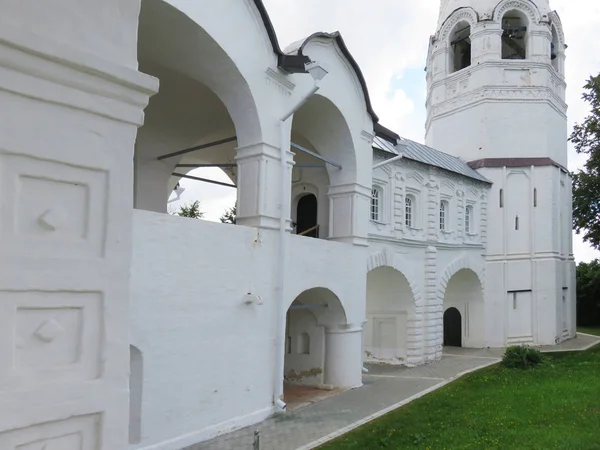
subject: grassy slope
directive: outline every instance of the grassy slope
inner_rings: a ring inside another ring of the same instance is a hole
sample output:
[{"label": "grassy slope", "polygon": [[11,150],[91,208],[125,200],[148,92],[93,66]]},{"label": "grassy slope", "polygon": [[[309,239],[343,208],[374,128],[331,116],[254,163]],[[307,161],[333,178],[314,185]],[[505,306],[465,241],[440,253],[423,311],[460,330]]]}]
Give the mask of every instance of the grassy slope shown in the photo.
[{"label": "grassy slope", "polygon": [[586,352],[554,354],[544,366],[529,371],[511,370],[495,366],[471,374],[341,437],[321,447],[322,450],[371,449],[399,449],[410,448],[435,449],[600,449],[600,345]]},{"label": "grassy slope", "polygon": [[577,330],[578,332],[596,335],[600,336],[600,326],[596,327],[578,327]]}]

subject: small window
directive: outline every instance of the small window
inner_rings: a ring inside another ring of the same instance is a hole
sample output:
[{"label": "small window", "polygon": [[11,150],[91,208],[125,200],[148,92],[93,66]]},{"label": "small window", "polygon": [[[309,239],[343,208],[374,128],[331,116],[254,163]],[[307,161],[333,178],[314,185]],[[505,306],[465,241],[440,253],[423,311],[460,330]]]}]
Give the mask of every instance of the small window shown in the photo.
[{"label": "small window", "polygon": [[533,206],[536,207],[537,207],[537,190],[538,189],[534,188],[533,193]]},{"label": "small window", "polygon": [[442,201],[441,200],[440,205],[439,226],[440,230],[445,231],[447,230],[448,222],[449,205],[447,201]]},{"label": "small window", "polygon": [[471,205],[467,205],[465,212],[465,232],[468,234],[473,232],[473,206]]},{"label": "small window", "polygon": [[381,192],[379,188],[373,188],[372,191],[370,211],[371,220],[376,221],[380,221],[380,206]]},{"label": "small window", "polygon": [[405,200],[405,225],[408,227],[413,227],[413,210],[414,202],[412,197],[406,195]]},{"label": "small window", "polygon": [[291,336],[287,336],[286,341],[286,352],[287,354],[291,354],[292,352],[292,340]]},{"label": "small window", "polygon": [[515,230],[519,230],[519,217],[518,214],[515,218]]},{"label": "small window", "polygon": [[310,354],[310,337],[308,333],[304,332],[298,336],[297,351],[298,354],[306,354],[306,355]]},{"label": "small window", "polygon": [[504,207],[504,202],[503,189],[500,189],[499,192],[499,207],[502,208]]},{"label": "small window", "polygon": [[456,72],[470,66],[471,64],[471,29],[469,24],[465,22],[461,22],[456,26],[455,30],[452,34],[450,39],[451,55],[451,72]]},{"label": "small window", "polygon": [[502,59],[522,60],[527,58],[527,20],[524,14],[519,11],[510,11],[502,18],[502,27],[503,31],[502,38]]}]

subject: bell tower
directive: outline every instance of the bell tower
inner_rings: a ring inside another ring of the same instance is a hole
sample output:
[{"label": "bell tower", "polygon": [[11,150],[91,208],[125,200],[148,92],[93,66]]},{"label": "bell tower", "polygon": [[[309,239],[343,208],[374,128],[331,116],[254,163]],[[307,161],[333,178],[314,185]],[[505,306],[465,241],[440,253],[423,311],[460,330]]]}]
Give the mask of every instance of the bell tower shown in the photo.
[{"label": "bell tower", "polygon": [[437,32],[432,36],[427,61],[427,108],[426,141],[428,145],[463,159],[494,183],[488,201],[488,242],[486,252],[486,337],[488,347],[517,343],[552,344],[575,336],[575,266],[572,248],[572,211],[571,180],[567,170],[567,106],[565,102],[565,39],[559,15],[550,9],[549,0],[441,0]]}]

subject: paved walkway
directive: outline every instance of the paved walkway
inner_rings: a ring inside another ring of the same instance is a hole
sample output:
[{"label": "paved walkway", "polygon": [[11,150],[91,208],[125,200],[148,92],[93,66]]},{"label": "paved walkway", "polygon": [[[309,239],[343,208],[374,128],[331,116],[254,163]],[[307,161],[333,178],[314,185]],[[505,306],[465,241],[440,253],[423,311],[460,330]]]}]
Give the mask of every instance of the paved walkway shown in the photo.
[{"label": "paved walkway", "polygon": [[[423,366],[412,368],[384,365],[368,365],[369,373],[363,376],[363,387],[342,393],[301,409],[278,415],[251,427],[244,428],[209,441],[188,447],[182,450],[252,450],[254,430],[260,430],[260,450],[308,450],[363,424],[448,383],[464,374],[498,362],[504,349],[481,349],[445,348],[442,360]],[[589,335],[579,334],[577,338],[556,346],[541,349],[544,351],[566,351],[586,349],[600,342],[600,338]]]}]

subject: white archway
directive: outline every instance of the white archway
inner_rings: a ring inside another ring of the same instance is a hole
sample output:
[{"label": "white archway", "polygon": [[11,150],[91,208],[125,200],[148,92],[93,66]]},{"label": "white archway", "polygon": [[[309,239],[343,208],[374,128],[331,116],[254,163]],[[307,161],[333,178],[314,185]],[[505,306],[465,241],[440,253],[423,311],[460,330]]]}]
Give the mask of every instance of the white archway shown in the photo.
[{"label": "white archway", "polygon": [[319,287],[306,290],[296,297],[287,311],[286,318],[284,378],[285,385],[302,385],[306,386],[348,388],[361,386],[361,328],[348,328],[346,316],[342,303],[335,293],[328,289]]},{"label": "white archway", "polygon": [[[172,173],[186,174],[194,169],[188,165],[214,164],[229,165],[222,168],[234,186],[239,175],[236,160],[237,148],[262,142],[262,133],[257,106],[250,85],[231,57],[201,25],[163,0],[143,0],[140,14],[138,48],[139,70],[157,77],[160,81],[160,92],[152,98],[146,110],[145,125],[139,130],[136,143],[134,194],[134,204],[136,208],[166,213],[167,199],[180,178]],[[192,152],[170,156],[161,160],[157,158],[216,141],[226,141],[221,144]],[[244,210],[245,205],[240,205],[238,209]]]},{"label": "white archway", "polygon": [[414,327],[416,310],[414,299],[410,285],[406,277],[400,271],[388,266],[380,266],[367,273],[366,314],[367,321],[364,327],[364,353],[367,361],[383,361],[398,364],[405,364],[408,358],[411,335],[410,331]]},{"label": "white archway", "polygon": [[460,267],[454,271],[448,270],[445,274],[446,279],[443,283],[444,287],[442,300],[443,310],[442,322],[443,326],[442,345],[460,346],[472,348],[485,348],[485,313],[483,295],[483,286],[479,274],[470,268]]}]

